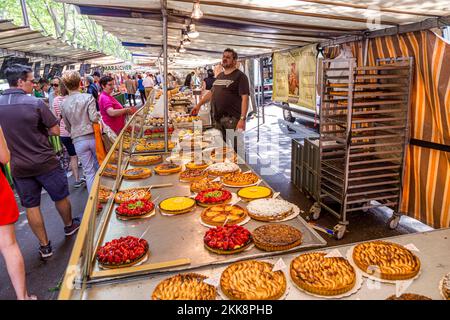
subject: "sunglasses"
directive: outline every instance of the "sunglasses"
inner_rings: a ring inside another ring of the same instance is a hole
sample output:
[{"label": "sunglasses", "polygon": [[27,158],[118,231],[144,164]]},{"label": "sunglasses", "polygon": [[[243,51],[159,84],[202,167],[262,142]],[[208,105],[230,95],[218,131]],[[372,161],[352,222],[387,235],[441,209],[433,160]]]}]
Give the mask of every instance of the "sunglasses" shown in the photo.
[{"label": "sunglasses", "polygon": [[55,87],[59,87],[59,84],[51,84],[51,86]]}]

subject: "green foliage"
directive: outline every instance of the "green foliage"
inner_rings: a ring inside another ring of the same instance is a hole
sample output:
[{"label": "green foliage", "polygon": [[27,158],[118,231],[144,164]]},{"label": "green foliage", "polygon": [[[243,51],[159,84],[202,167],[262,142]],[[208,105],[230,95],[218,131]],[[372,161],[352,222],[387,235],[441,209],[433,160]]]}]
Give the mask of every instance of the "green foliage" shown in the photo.
[{"label": "green foliage", "polygon": [[[103,30],[103,28],[87,17],[79,14],[73,5],[52,1],[54,0],[26,0],[29,19],[32,29],[40,31],[47,35],[53,36],[69,42],[76,46],[92,50],[97,50],[124,60],[131,60],[131,54],[121,44],[120,40],[111,34]],[[23,18],[20,0],[0,0],[0,19],[12,19],[16,25],[23,25]]]}]

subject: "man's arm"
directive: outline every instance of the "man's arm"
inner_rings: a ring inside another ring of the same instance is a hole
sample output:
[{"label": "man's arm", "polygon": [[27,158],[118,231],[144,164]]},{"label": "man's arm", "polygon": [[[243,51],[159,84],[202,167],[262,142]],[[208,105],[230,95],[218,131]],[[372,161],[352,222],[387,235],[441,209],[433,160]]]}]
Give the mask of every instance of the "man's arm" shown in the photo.
[{"label": "man's arm", "polygon": [[[60,129],[59,125],[56,125],[52,127],[48,130],[49,135],[52,136],[59,136],[60,134]],[[70,132],[69,129],[68,132]]]},{"label": "man's arm", "polygon": [[205,94],[198,104],[192,109],[191,114],[194,115],[198,114],[198,112],[201,106],[207,102],[211,101],[212,93],[210,90],[207,94]]},{"label": "man's arm", "polygon": [[239,122],[237,123],[236,130],[238,129],[245,130],[245,125],[246,117],[248,109],[249,96],[247,95],[242,95],[241,110],[241,116]]}]

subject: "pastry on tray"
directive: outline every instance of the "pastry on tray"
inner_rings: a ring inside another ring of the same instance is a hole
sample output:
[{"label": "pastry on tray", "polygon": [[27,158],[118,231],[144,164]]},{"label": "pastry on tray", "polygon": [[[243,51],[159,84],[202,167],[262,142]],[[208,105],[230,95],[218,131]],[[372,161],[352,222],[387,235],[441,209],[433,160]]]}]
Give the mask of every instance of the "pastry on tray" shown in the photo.
[{"label": "pastry on tray", "polygon": [[225,269],[221,276],[220,285],[223,292],[228,298],[235,300],[273,300],[281,298],[285,293],[287,285],[286,277],[282,271],[272,271],[274,266],[272,263],[252,260],[234,263]]},{"label": "pastry on tray", "polygon": [[252,241],[252,237],[250,232],[245,228],[241,226],[237,225],[227,225],[223,226],[218,226],[214,228],[209,229],[204,236],[204,244],[206,249],[212,252],[219,254],[233,254],[241,252],[248,248]]},{"label": "pastry on tray", "polygon": [[450,272],[443,277],[441,285],[441,291],[443,296],[446,300],[450,300]]},{"label": "pastry on tray", "polygon": [[240,169],[238,165],[234,163],[230,162],[221,162],[219,163],[215,163],[211,165],[206,169],[208,173],[209,174],[213,176],[223,176],[227,174],[234,173],[240,171]]},{"label": "pastry on tray", "polygon": [[121,203],[130,201],[135,200],[150,200],[152,195],[148,187],[143,187],[145,188],[136,188],[119,191],[116,193],[115,198],[115,203],[121,204]]},{"label": "pastry on tray", "polygon": [[121,203],[116,209],[116,213],[119,217],[128,218],[138,218],[149,215],[154,212],[154,204],[149,200],[139,199],[141,200],[132,200]]},{"label": "pastry on tray", "polygon": [[186,167],[188,169],[205,169],[210,165],[204,161],[192,161],[188,163],[187,162]]},{"label": "pastry on tray", "polygon": [[190,186],[190,191],[193,192],[197,193],[208,189],[218,189],[222,188],[222,183],[218,182],[212,181],[212,179],[205,178],[201,179],[202,180],[192,182]]},{"label": "pastry on tray", "polygon": [[102,186],[100,186],[98,196],[98,201],[101,203],[105,203],[111,198],[112,194],[112,190],[106,187]]},{"label": "pastry on tray", "polygon": [[280,199],[267,198],[265,199],[258,199],[250,202],[247,207],[248,212],[250,217],[256,220],[268,222],[269,221],[279,221],[284,219],[293,213],[293,206],[290,202]]},{"label": "pastry on tray", "polygon": [[227,203],[232,200],[232,195],[228,190],[222,189],[216,189],[212,188],[214,189],[207,189],[198,193],[195,199],[198,205],[206,207],[209,206],[213,206],[221,204]]},{"label": "pastry on tray", "polygon": [[413,278],[419,273],[421,264],[419,258],[410,251],[401,245],[385,241],[371,241],[358,244],[354,247],[352,257],[355,264],[364,272],[385,280],[405,280]]},{"label": "pastry on tray", "polygon": [[150,165],[157,164],[163,161],[163,159],[161,155],[148,155],[144,156],[134,155],[130,158],[130,164],[134,166],[146,166]]},{"label": "pastry on tray", "polygon": [[233,149],[232,149],[226,147],[222,148],[217,148],[211,151],[210,159],[214,162],[223,162],[227,160],[231,162],[237,162],[237,156]]},{"label": "pastry on tray", "polygon": [[430,298],[422,295],[411,293],[405,293],[397,297],[396,295],[392,295],[385,299],[388,300],[433,300]]},{"label": "pastry on tray", "polygon": [[161,202],[160,201],[159,207],[161,211],[167,214],[172,214],[174,215],[179,214],[186,213],[192,210],[195,206],[196,202],[194,199],[187,197],[172,197],[166,199]]},{"label": "pastry on tray", "polygon": [[252,187],[247,187],[243,188],[238,191],[238,196],[244,200],[246,201],[250,201],[258,199],[267,198],[272,196],[272,191],[270,188],[262,186],[250,186]]},{"label": "pastry on tray", "polygon": [[182,182],[190,182],[200,180],[206,177],[207,176],[203,169],[188,169],[180,173],[180,175],[179,180]]},{"label": "pastry on tray", "polygon": [[290,267],[290,272],[291,278],[296,285],[306,291],[315,294],[326,296],[333,296],[343,294],[353,289],[356,283],[356,272],[352,265],[344,257],[334,257],[326,258],[327,253],[323,252],[304,253],[292,260]]},{"label": "pastry on tray", "polygon": [[113,178],[116,178],[117,174],[117,166],[111,164],[107,164],[104,169],[102,173],[102,176]]},{"label": "pastry on tray", "polygon": [[238,224],[243,221],[247,218],[247,210],[244,208],[237,205],[231,205],[223,204],[205,208],[201,214],[201,218],[202,222],[208,225],[213,226],[222,226],[226,222],[227,225],[233,225]]},{"label": "pastry on tray", "polygon": [[182,170],[182,166],[174,163],[165,163],[167,164],[162,164],[158,165],[154,168],[155,172],[160,175],[168,175],[179,172]]},{"label": "pastry on tray", "polygon": [[98,202],[100,203],[97,203],[97,212],[96,210],[97,214],[101,212],[102,211],[104,207],[103,207],[102,203]]},{"label": "pastry on tray", "polygon": [[144,179],[149,177],[153,174],[152,173],[151,169],[147,168],[143,168],[141,167],[139,168],[133,168],[125,170],[123,176],[124,179],[131,180]]},{"label": "pastry on tray", "polygon": [[222,182],[227,185],[237,187],[243,187],[255,184],[259,181],[259,177],[255,174],[251,172],[243,173],[239,172],[235,172],[235,173],[228,174],[226,175],[222,178]]},{"label": "pastry on tray", "polygon": [[183,274],[179,274],[166,279],[162,281],[158,284],[153,292],[152,297],[153,300],[215,300],[217,295],[217,291],[215,287],[204,282],[207,277],[200,274],[192,273],[187,273]]},{"label": "pastry on tray", "polygon": [[148,242],[144,239],[140,239],[130,236],[112,240],[100,247],[96,255],[97,260],[100,265],[105,268],[118,268],[127,267],[139,263],[145,258],[149,251]]},{"label": "pastry on tray", "polygon": [[256,247],[262,250],[267,251],[276,251],[287,250],[299,246],[302,242],[302,233],[297,229],[291,226],[283,224],[268,224],[259,227],[254,230],[252,234],[254,241]]}]

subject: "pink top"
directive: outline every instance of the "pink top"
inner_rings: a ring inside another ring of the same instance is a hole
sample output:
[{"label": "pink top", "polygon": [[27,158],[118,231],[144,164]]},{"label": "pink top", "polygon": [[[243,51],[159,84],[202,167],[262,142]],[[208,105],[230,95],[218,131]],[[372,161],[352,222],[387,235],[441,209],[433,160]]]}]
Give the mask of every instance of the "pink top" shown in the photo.
[{"label": "pink top", "polygon": [[65,99],[67,97],[65,96],[56,96],[53,101],[53,108],[55,112],[57,118],[60,119],[60,124],[59,122],[60,130],[60,136],[65,137],[70,137],[70,133],[66,130],[66,127],[64,121],[61,117],[61,105]]},{"label": "pink top", "polygon": [[99,98],[99,107],[102,118],[105,124],[109,126],[116,134],[119,134],[124,127],[125,123],[126,115],[121,115],[116,117],[112,117],[107,114],[107,110],[111,108],[116,109],[123,109],[123,106],[113,97],[109,95],[104,92],[102,92]]}]

